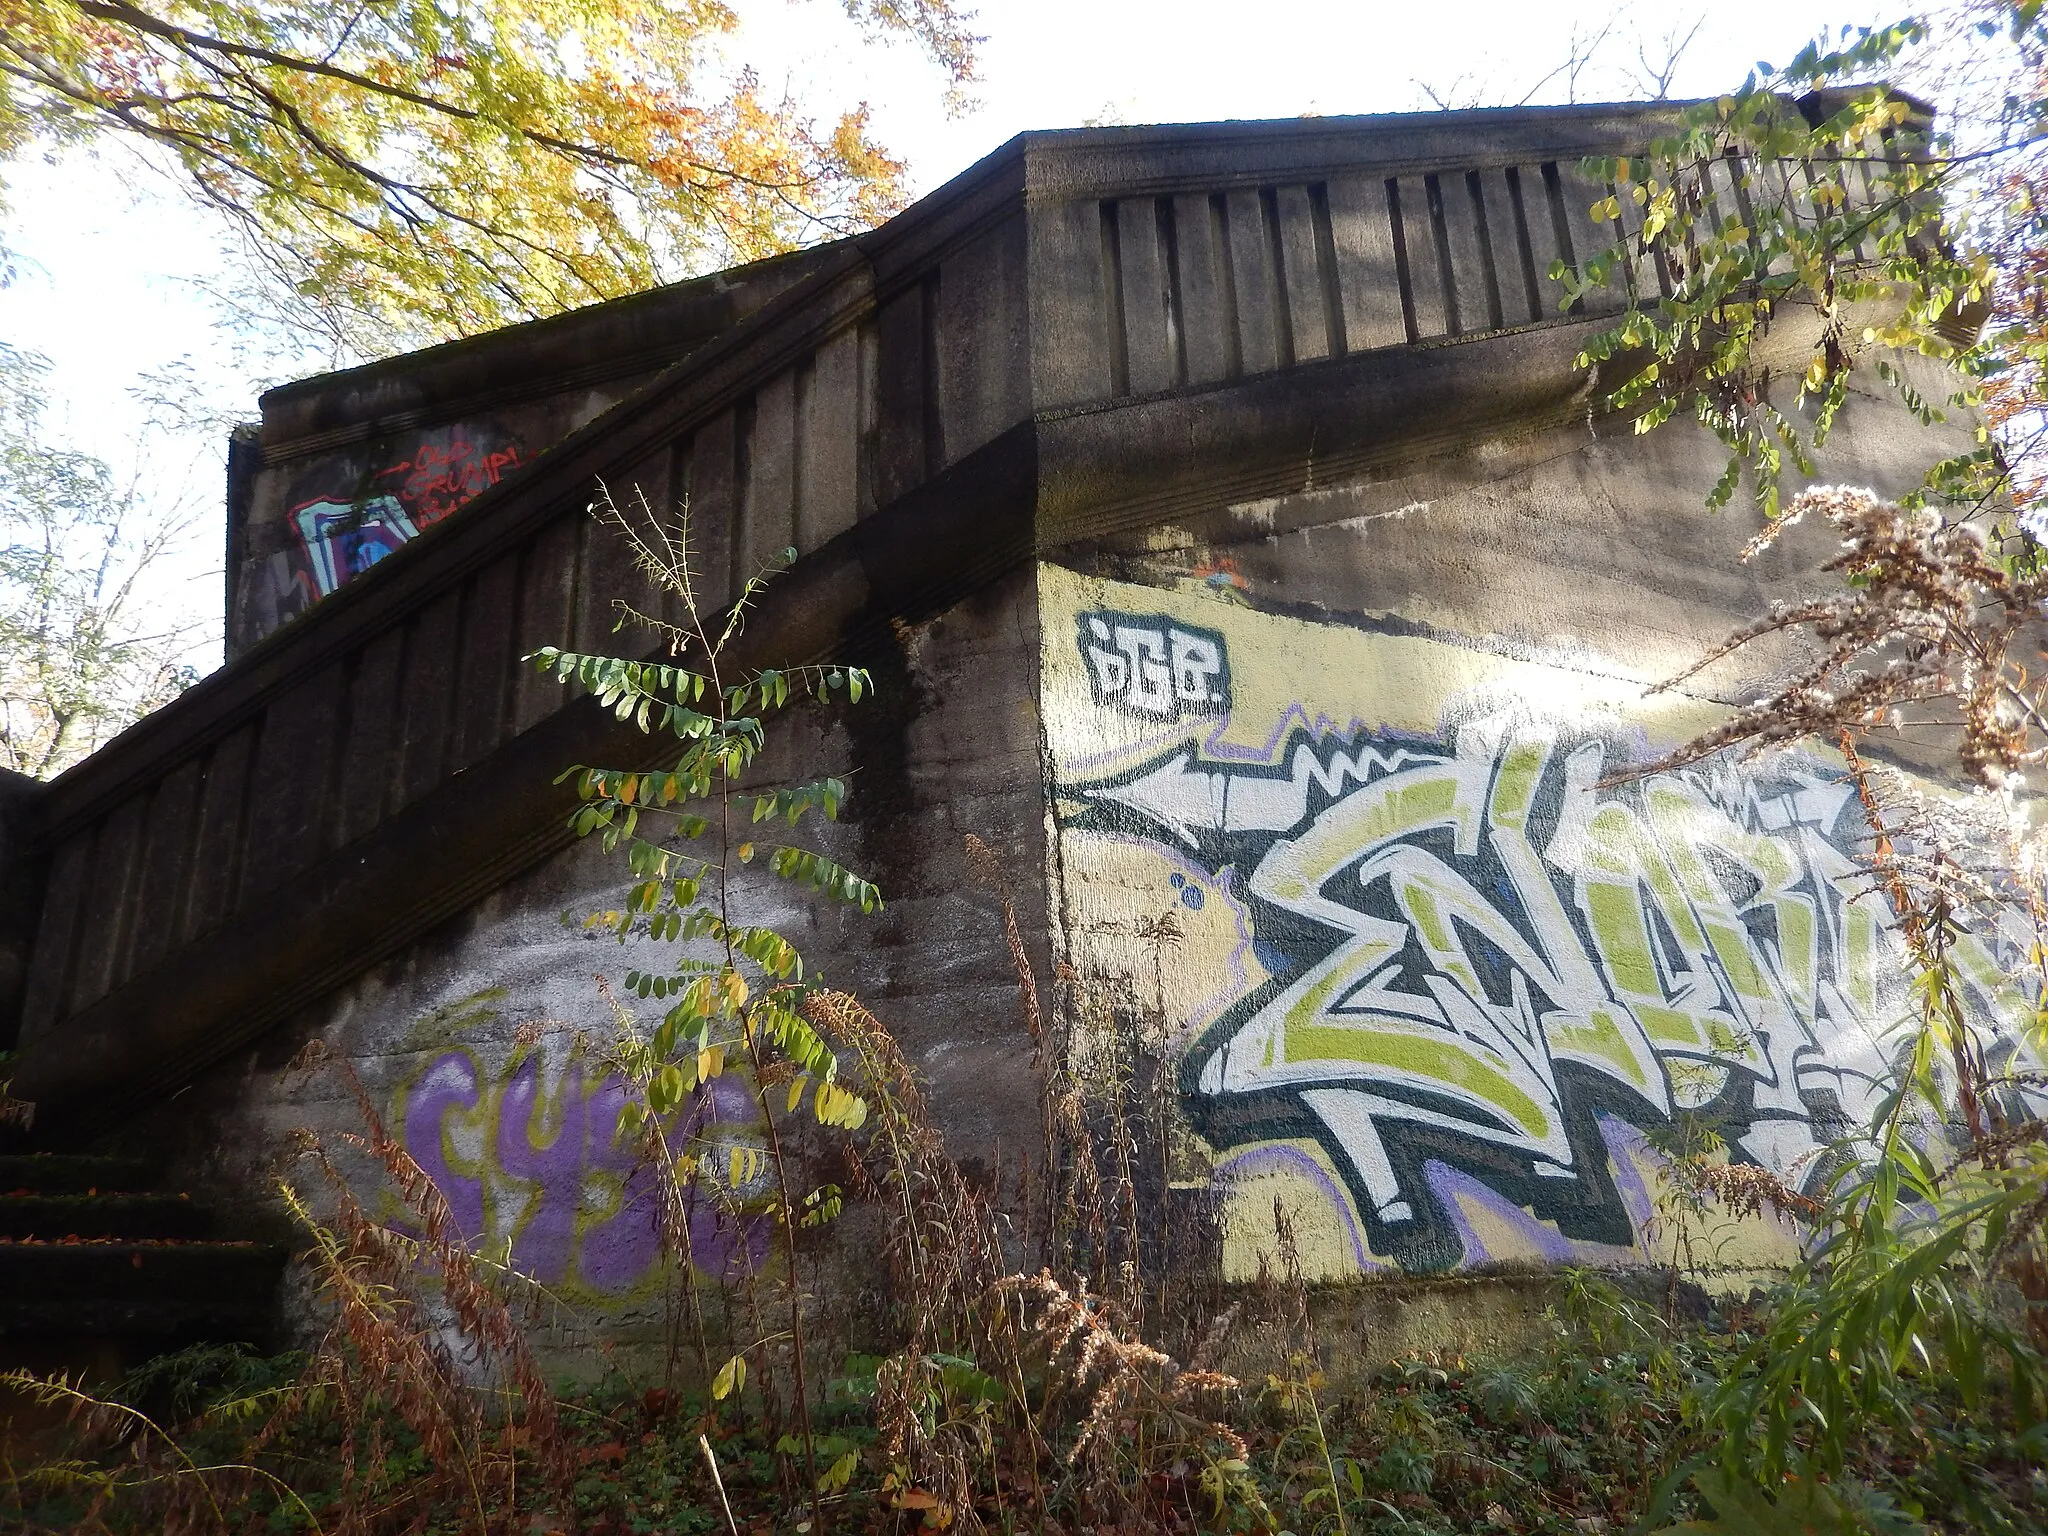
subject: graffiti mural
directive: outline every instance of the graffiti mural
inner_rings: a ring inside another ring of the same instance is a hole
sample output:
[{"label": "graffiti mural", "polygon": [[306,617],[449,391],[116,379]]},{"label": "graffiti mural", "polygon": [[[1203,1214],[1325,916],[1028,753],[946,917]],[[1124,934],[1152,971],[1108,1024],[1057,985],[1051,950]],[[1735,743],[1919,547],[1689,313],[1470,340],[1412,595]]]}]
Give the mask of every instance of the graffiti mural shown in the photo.
[{"label": "graffiti mural", "polygon": [[379,496],[357,504],[322,497],[293,508],[289,519],[316,595],[327,595],[416,536],[418,528],[395,497]]},{"label": "graffiti mural", "polygon": [[[1389,1262],[1422,1269],[1506,1257],[1621,1261],[1644,1252],[1655,1161],[1642,1136],[1683,1109],[1711,1118],[1737,1155],[1799,1183],[1820,1177],[1824,1142],[1871,1118],[1902,989],[1885,910],[1856,879],[1860,815],[1851,789],[1823,761],[1790,757],[1610,782],[1705,721],[1681,700],[1646,706],[1638,687],[1421,640],[1226,609],[1212,599],[1090,581],[1047,568],[1043,601],[1080,615],[1081,644],[1064,659],[1047,639],[1047,725],[1060,782],[1062,880],[1079,974],[1114,981],[1121,965],[1113,907],[1155,891],[1180,907],[1179,996],[1162,995],[1186,1116],[1227,1179],[1285,1181],[1319,1204],[1339,1270]],[[1105,603],[1123,633],[1205,633],[1204,676],[1229,690],[1207,717],[1141,727],[1121,698],[1106,698],[1091,632]],[[1992,955],[1972,955],[1987,1011],[2005,1008]],[[1075,634],[1074,621],[1046,613],[1045,635]]]},{"label": "graffiti mural", "polygon": [[422,438],[398,461],[371,472],[352,492],[325,488],[294,502],[286,516],[294,542],[292,578],[302,589],[302,605],[329,594],[526,463],[519,442],[490,432],[450,427]]},{"label": "graffiti mural", "polygon": [[[590,1070],[580,1050],[518,1049],[496,1069],[467,1046],[443,1050],[412,1078],[399,1097],[395,1120],[406,1148],[446,1197],[456,1226],[472,1242],[509,1243],[514,1265],[561,1295],[601,1299],[631,1295],[659,1277],[658,1184],[619,1125],[628,1090],[623,1078]],[[742,1149],[742,1157],[721,1159],[720,1166],[766,1166],[755,1156],[757,1108],[744,1082],[727,1075],[705,1086],[669,1130],[671,1144],[697,1151]],[[731,1213],[707,1197],[690,1201],[690,1252],[701,1275],[730,1278],[759,1269],[766,1257],[769,1233],[763,1220]],[[740,1186],[732,1203],[744,1211],[755,1191]]]},{"label": "graffiti mural", "polygon": [[437,523],[526,463],[519,441],[484,429],[455,428],[432,434],[418,443],[407,458],[384,469],[375,476],[421,528]]}]

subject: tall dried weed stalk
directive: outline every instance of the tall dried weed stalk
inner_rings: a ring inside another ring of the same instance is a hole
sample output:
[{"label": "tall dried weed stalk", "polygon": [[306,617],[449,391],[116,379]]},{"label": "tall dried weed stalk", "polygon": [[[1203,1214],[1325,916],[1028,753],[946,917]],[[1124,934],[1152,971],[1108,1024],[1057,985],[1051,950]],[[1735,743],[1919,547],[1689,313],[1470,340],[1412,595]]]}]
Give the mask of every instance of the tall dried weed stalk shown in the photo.
[{"label": "tall dried weed stalk", "polygon": [[[409,1491],[424,1500],[452,1490],[473,1513],[479,1536],[495,1528],[498,1510],[513,1507],[523,1456],[548,1483],[565,1488],[573,1469],[552,1393],[527,1343],[532,1315],[512,1298],[526,1284],[507,1266],[478,1253],[456,1226],[447,1200],[403,1146],[392,1138],[352,1066],[311,1049],[299,1061],[307,1067],[328,1059],[352,1095],[365,1129],[340,1138],[379,1169],[414,1231],[405,1232],[374,1218],[321,1139],[305,1131],[297,1136],[298,1150],[320,1176],[331,1214],[317,1218],[307,1197],[288,1181],[281,1186],[287,1203],[314,1238],[306,1260],[332,1317],[303,1378],[304,1399],[285,1408],[322,1407],[339,1427],[342,1532],[371,1529],[363,1511],[387,1494],[388,1415],[418,1438],[432,1472]],[[282,1407],[258,1442],[290,1421]]]},{"label": "tall dried weed stalk", "polygon": [[[1841,534],[1840,548],[1821,568],[1841,578],[1839,589],[1770,608],[1660,687],[1676,687],[1719,660],[1771,635],[1801,638],[1806,653],[1788,679],[1638,774],[1662,771],[1736,748],[1746,754],[1809,741],[1841,753],[1870,831],[1869,867],[1918,978],[1920,1027],[1907,1068],[1931,1085],[1932,1058],[1944,1059],[1958,1118],[1972,1143],[1998,1136],[2014,1099],[2001,1091],[1952,959],[1955,943],[1966,930],[2029,935],[2034,960],[2009,981],[2030,987],[2037,1013],[2048,997],[2040,970],[2048,929],[2043,877],[2048,850],[2023,797],[2027,774],[2048,759],[2048,671],[2041,666],[2041,607],[2048,598],[2048,567],[2037,544],[2016,531],[1993,539],[1979,520],[1893,502],[1861,488],[1817,487],[1803,492],[1747,546],[1745,559],[1767,547],[1794,521],[1822,517]],[[1930,797],[1904,774],[1866,758],[1872,748],[1958,771],[1978,792],[1967,797]]]},{"label": "tall dried weed stalk", "polygon": [[[883,1214],[881,1254],[898,1300],[904,1343],[878,1370],[876,1412],[885,1452],[909,1483],[936,1495],[949,1523],[976,1524],[975,1498],[983,1490],[1000,1499],[1002,1488],[993,1466],[1000,1404],[1022,1402],[1025,1392],[1019,1308],[1002,1287],[1008,1268],[1002,1220],[985,1192],[973,1186],[949,1153],[914,1074],[893,1037],[875,1016],[848,993],[825,991],[811,995],[805,1013],[827,1038],[851,1054],[870,1112],[865,1146],[851,1156],[852,1192]],[[1029,1419],[1013,1425],[1034,1437]]]},{"label": "tall dried weed stalk", "polygon": [[1027,1327],[1048,1365],[1046,1415],[1068,1427],[1064,1461],[1082,1517],[1088,1523],[1132,1530],[1156,1528],[1162,1517],[1184,1516],[1195,1524],[1236,1504],[1266,1515],[1250,1471],[1249,1449],[1242,1435],[1222,1417],[1222,1407],[1240,1391],[1240,1382],[1199,1360],[1185,1367],[1134,1334],[1115,1300],[1060,1281],[1045,1270],[1005,1281],[1004,1288],[1027,1304]]},{"label": "tall dried weed stalk", "polygon": [[[2042,1076],[1990,1016],[2002,1013],[2039,1051],[2048,953],[2041,836],[2025,793],[2027,776],[2048,759],[2048,697],[2039,618],[2048,583],[2040,545],[2014,529],[1987,536],[1983,516],[1888,501],[1867,490],[1821,487],[1804,492],[1750,547],[1764,548],[1789,520],[1824,516],[1842,540],[1824,569],[1842,579],[1838,589],[1773,610],[1733,634],[1667,687],[1767,636],[1791,637],[1804,649],[1786,681],[1640,774],[1660,771],[1734,748],[1747,753],[1807,742],[1838,752],[1867,824],[1870,896],[1888,902],[1911,981],[1911,1002],[1894,1042],[1892,1081],[1871,1125],[1837,1143],[1833,1167],[1803,1201],[1751,1174],[1693,1172],[1693,1183],[1739,1213],[1771,1206],[1811,1223],[1802,1264],[1778,1293],[1757,1341],[1701,1401],[1722,1473],[1770,1490],[1837,1477],[1870,1427],[1898,1423],[1900,1374],[1937,1369],[1974,1412],[1995,1388],[2031,1423],[2040,1421],[2048,1375],[2048,1126]],[[1973,794],[1932,795],[1905,773],[1871,760],[1878,753],[1961,778]],[[1996,957],[1996,975],[1963,961],[1966,943]]]}]

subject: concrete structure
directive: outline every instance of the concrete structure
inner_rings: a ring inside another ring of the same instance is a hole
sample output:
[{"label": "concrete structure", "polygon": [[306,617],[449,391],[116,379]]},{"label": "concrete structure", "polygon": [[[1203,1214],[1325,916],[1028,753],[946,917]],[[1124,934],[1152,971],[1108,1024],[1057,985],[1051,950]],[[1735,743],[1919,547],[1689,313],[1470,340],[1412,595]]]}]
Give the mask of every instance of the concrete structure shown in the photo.
[{"label": "concrete structure", "polygon": [[[775,746],[781,761],[852,778],[841,849],[889,898],[881,917],[843,916],[763,890],[765,908],[899,1031],[964,1159],[991,1170],[1028,1153],[1040,1129],[997,906],[966,877],[965,834],[998,851],[1035,965],[1078,1019],[1117,1018],[1172,1065],[1182,1126],[1168,1181],[1223,1190],[1225,1271],[1251,1272],[1277,1195],[1296,1208],[1311,1271],[1329,1277],[1520,1259],[1644,1262],[1663,1245],[1646,1134],[1684,1106],[1719,1114],[1742,1155],[1805,1178],[1818,1137],[1867,1108],[1890,973],[1880,911],[1847,901],[1855,810],[1823,764],[1800,760],[1604,788],[1607,771],[1674,743],[1755,681],[1731,665],[1654,702],[1642,690],[1812,574],[1810,540],[1738,564],[1748,521],[1702,510],[1720,455],[1678,427],[1638,440],[1592,415],[1600,390],[1572,360],[1615,302],[1564,314],[1548,268],[1596,248],[1583,156],[1638,150],[1665,120],[1656,107],[1591,107],[1027,134],[872,234],[606,306],[271,392],[232,461],[229,666],[9,813],[37,860],[0,956],[26,946],[14,1084],[52,1145],[105,1133],[249,1190],[291,1126],[348,1119],[283,1066],[308,1037],[349,1058],[469,1224],[502,1237],[555,1288],[628,1317],[653,1291],[652,1232],[613,1135],[621,1094],[561,1025],[607,1030],[593,979],[632,962],[558,918],[609,901],[624,871],[565,833],[564,765],[647,755],[602,712],[514,664],[540,644],[606,649],[617,598],[649,601],[623,550],[584,514],[598,480],[689,509],[714,599],[794,547],[744,640],[758,664],[834,658],[872,669],[876,703],[799,715]],[[1904,490],[1925,455],[1887,405],[1853,398],[1822,474]],[[1783,1252],[1762,1225],[1740,1236],[1746,1264]]]}]

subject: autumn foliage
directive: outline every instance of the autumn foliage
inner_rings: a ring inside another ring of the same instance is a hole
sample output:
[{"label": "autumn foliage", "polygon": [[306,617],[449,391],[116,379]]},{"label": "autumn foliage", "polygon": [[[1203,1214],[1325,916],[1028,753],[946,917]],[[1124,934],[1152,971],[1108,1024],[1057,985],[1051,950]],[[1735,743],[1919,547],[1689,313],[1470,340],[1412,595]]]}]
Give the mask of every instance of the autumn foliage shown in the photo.
[{"label": "autumn foliage", "polygon": [[[0,156],[63,143],[140,139],[180,170],[198,199],[236,221],[264,305],[358,352],[375,352],[492,329],[869,226],[903,204],[903,166],[872,138],[865,104],[821,122],[795,101],[767,93],[749,70],[720,75],[711,47],[739,23],[719,0],[372,0],[359,4],[73,0],[0,0]],[[951,0],[847,0],[850,13],[870,31],[911,36],[932,55],[955,93],[973,78],[975,38]]]}]

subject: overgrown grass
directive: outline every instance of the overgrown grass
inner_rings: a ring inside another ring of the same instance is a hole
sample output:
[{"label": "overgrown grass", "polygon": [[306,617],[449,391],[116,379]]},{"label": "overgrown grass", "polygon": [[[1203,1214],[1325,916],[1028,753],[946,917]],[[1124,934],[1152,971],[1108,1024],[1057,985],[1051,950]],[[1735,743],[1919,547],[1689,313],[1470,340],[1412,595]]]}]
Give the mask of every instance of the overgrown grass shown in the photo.
[{"label": "overgrown grass", "polygon": [[[1568,1286],[1549,1344],[1516,1357],[1407,1356],[1339,1389],[1315,1371],[1246,1383],[1210,1407],[1243,1440],[1247,1483],[1216,1498],[1193,1459],[1153,1472],[1145,1529],[1315,1533],[1594,1532],[1650,1528],[1705,1513],[1695,1489],[1683,1484],[1660,1505],[1660,1485],[1711,1447],[1692,1404],[1701,1385],[1724,1379],[1763,1320],[1747,1307],[1676,1327],[1596,1281]],[[314,1409],[259,1446],[248,1398],[293,1378],[303,1363],[208,1349],[152,1362],[115,1395],[164,1424],[165,1437],[83,1423],[58,1475],[13,1478],[0,1501],[0,1525],[17,1532],[161,1532],[177,1452],[193,1466],[252,1465],[271,1476],[239,1475],[227,1528],[250,1531],[464,1532],[477,1529],[475,1511],[433,1466],[422,1441],[394,1412],[385,1415],[378,1507],[350,1507],[338,1473],[343,1419]],[[798,1530],[810,1519],[786,1453],[751,1407],[614,1379],[560,1400],[561,1437],[575,1469],[566,1486],[524,1475],[487,1530],[608,1536]],[[1849,1469],[1866,1526],[2014,1534],[2048,1530],[2048,1485],[2037,1446],[2001,1412],[1966,1414],[1938,1377],[1908,1375],[1909,1425],[1865,1438]],[[851,1356],[829,1383],[816,1421],[823,1453],[854,1456],[854,1471],[824,1508],[832,1528],[850,1531],[931,1529],[943,1508],[928,1490],[896,1481],[873,1407],[878,1359]],[[972,1513],[993,1530],[1108,1530],[1080,1486],[1035,1505],[1019,1475],[995,1498],[985,1478]],[[487,1430],[492,1454],[527,1465],[535,1453],[518,1425]],[[1083,1433],[1079,1409],[1044,1428],[1068,1447]],[[996,1435],[986,1453],[1020,1466],[1029,1449]],[[1313,1398],[1320,1433],[1304,1433],[1303,1394]],[[732,1510],[731,1526],[712,1477],[708,1446]]]}]

